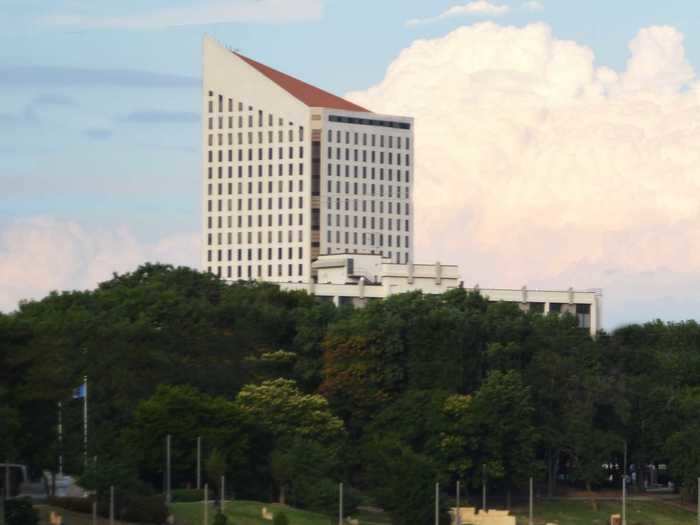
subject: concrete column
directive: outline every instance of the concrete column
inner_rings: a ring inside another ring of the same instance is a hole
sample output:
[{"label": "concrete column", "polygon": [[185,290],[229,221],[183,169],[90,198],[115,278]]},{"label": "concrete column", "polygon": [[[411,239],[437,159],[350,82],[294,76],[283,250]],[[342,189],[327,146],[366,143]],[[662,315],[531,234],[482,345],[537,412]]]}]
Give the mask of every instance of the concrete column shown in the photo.
[{"label": "concrete column", "polygon": [[590,332],[592,336],[596,335],[598,327],[599,311],[598,312],[599,306],[599,297],[595,295],[594,300],[592,305],[591,303],[590,318]]},{"label": "concrete column", "polygon": [[340,304],[340,297],[338,296],[333,296],[333,303],[337,308]]}]

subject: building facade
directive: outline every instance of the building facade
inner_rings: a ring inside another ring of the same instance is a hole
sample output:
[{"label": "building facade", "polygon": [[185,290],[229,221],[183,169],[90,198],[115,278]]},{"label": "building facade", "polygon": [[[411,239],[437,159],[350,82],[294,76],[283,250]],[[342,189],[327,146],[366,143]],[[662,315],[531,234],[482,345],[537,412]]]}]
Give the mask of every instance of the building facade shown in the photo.
[{"label": "building facade", "polygon": [[[398,264],[378,255],[364,254],[320,255],[312,264],[314,279],[304,283],[280,283],[281,288],[288,290],[302,290],[340,305],[348,304],[358,307],[365,306],[369,301],[386,298],[394,294],[415,291],[430,294],[441,294],[456,288],[464,288],[457,265],[431,264]],[[523,287],[519,289],[504,289],[482,288],[478,286],[466,287],[467,291],[478,292],[490,301],[516,303],[521,310],[545,315],[551,313],[564,314],[568,313],[576,317],[579,326],[594,335],[601,329],[602,297],[600,290],[540,290]]]},{"label": "building facade", "polygon": [[[437,294],[462,286],[457,265],[415,264],[413,257],[413,131],[412,118],[377,114],[228,49],[206,36],[203,43],[202,142],[203,237],[201,263],[206,270],[230,281],[255,279],[276,282],[284,289],[305,291],[338,304],[364,305],[367,301],[413,290]],[[570,313],[578,317],[579,325],[594,334],[600,329],[600,292],[596,292],[484,289],[479,291],[490,300],[516,302],[526,311]]]},{"label": "building facade", "polygon": [[203,49],[203,84],[202,113],[204,241],[201,266],[225,279],[262,279],[277,282],[309,282],[312,278],[312,261],[320,255],[344,252],[378,254],[398,263],[412,262],[413,207],[412,202],[413,123],[411,118],[376,114],[225,48],[212,39],[205,37]]}]

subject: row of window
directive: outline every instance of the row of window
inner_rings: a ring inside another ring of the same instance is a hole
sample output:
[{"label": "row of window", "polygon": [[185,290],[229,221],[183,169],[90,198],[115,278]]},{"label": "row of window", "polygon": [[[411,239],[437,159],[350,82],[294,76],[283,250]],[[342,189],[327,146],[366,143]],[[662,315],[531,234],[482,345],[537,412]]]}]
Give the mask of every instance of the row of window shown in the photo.
[{"label": "row of window", "polygon": [[[220,182],[216,185],[209,183],[207,186],[208,195],[216,194],[220,195],[224,195],[224,188],[228,188],[228,195],[232,195],[234,186],[232,182],[228,182],[226,185]],[[267,192],[271,194],[274,193],[278,194],[284,192],[284,184],[282,180],[278,180],[277,189],[275,193],[273,181],[268,181],[267,186]],[[254,194],[256,186],[250,180],[247,184],[247,194]],[[237,182],[237,194],[243,194],[246,187],[243,182]],[[304,180],[300,178],[297,182],[297,192],[303,192],[304,188]],[[257,193],[263,194],[265,185],[264,185],[263,181],[257,181]],[[294,192],[294,180],[288,180],[287,188],[290,193]]]},{"label": "row of window", "polygon": [[[387,152],[386,157],[384,151],[369,150],[369,157],[368,150],[363,150],[344,148],[344,159],[342,153],[343,149],[339,148],[335,148],[335,160],[343,160],[348,161],[352,160],[356,162],[375,163],[384,164],[386,158],[386,164],[390,165],[394,164],[394,159],[397,165],[402,165],[402,157],[404,166],[410,166],[410,155],[397,153],[394,156],[393,152]],[[329,146],[327,149],[327,156],[329,160],[333,160],[333,148]],[[352,159],[349,151],[353,152]]]},{"label": "row of window", "polygon": [[[252,266],[248,265],[245,270],[243,266],[237,266],[234,273],[233,267],[229,265],[225,269],[221,266],[212,267],[208,265],[207,270],[210,273],[215,273],[219,277],[225,277],[229,279],[251,279],[264,277],[263,272],[263,265]],[[303,265],[299,263],[296,267],[297,271],[296,275],[293,273],[295,265],[291,264],[283,265],[278,263],[276,277],[288,277],[303,276]],[[273,272],[274,265],[267,265],[267,277],[274,277]],[[286,266],[286,273],[282,272]],[[257,270],[257,274],[253,273]]]},{"label": "row of window", "polygon": [[[214,100],[210,97],[214,96],[213,91],[209,91],[208,110],[209,115],[215,113],[215,108],[218,109],[217,113],[222,114],[225,112],[224,98],[220,93],[218,96],[218,103],[215,107]],[[243,127],[243,123],[247,122],[249,127],[253,127],[254,119],[254,108],[251,106],[247,106],[248,114],[245,120],[241,114],[238,118],[239,127]],[[262,110],[257,110],[257,126],[260,127],[264,126],[264,114]],[[236,106],[232,98],[228,98],[227,108],[229,113],[233,113]],[[275,119],[272,114],[267,114],[267,125],[271,127],[274,126]],[[243,102],[239,101],[237,107],[239,113],[244,111],[244,106]],[[277,122],[279,127],[284,125],[284,118],[278,117]],[[219,128],[223,128],[222,124],[224,117],[221,115],[218,116],[219,124]],[[234,118],[230,115],[228,118],[229,123],[229,127],[233,127]],[[300,141],[303,140],[303,127],[300,127]],[[214,117],[209,117],[210,129],[212,129],[211,124]],[[293,127],[293,123],[289,122],[289,125]]]},{"label": "row of window", "polygon": [[[267,214],[267,221],[264,220],[264,214],[248,215],[247,214],[245,222],[243,215],[236,215],[236,228],[251,228],[258,227],[256,228],[279,226],[277,227],[288,226],[303,226],[303,214],[298,214],[298,219],[295,225],[294,214],[289,213],[285,222],[285,214],[278,214],[276,224],[273,218],[273,214]],[[213,228],[209,224],[212,224],[211,217],[208,217],[208,228]],[[233,226],[228,226],[229,228],[233,228]],[[253,218],[257,216],[257,220]]]},{"label": "row of window", "polygon": [[[246,239],[248,245],[252,245],[256,239],[257,244],[263,244],[263,240],[266,238],[268,244],[272,244],[274,237],[272,231],[268,231],[266,236],[259,230],[254,237],[253,232],[248,231],[245,236],[239,231],[236,235],[236,245],[243,245]],[[233,245],[233,232],[228,232],[225,236],[221,231],[215,235],[209,233],[207,237],[207,245]],[[287,230],[286,243],[303,242],[303,231],[298,229],[295,241],[292,230]],[[277,230],[276,242],[281,243],[285,242],[285,236],[282,230]],[[229,224],[231,218],[229,216]]]},{"label": "row of window", "polygon": [[[237,159],[240,163],[245,160],[250,161],[256,160],[260,161],[264,160],[264,155],[263,148],[257,148],[257,159],[254,158],[253,148],[249,148],[244,160],[244,149],[237,149]],[[220,162],[224,162],[224,156],[225,150],[219,150],[215,151],[211,149],[207,151],[208,155],[208,163],[214,162],[215,157]],[[285,159],[283,147],[279,147],[276,159],[273,153],[274,148],[268,148],[267,155],[267,160],[283,160]],[[288,156],[285,158],[289,160],[294,160],[294,147],[290,146],[288,149]],[[298,159],[304,159],[304,150],[303,146],[298,146]],[[235,150],[228,150],[227,161],[232,163],[234,158],[233,151]]]},{"label": "row of window", "polygon": [[[328,176],[333,176],[342,177],[340,176],[350,177],[351,171],[351,166],[347,165],[335,164],[329,163],[327,167],[327,172]],[[352,166],[352,174],[353,178],[360,178],[367,179],[368,170],[366,166],[356,166]],[[370,180],[376,180],[376,168],[372,166],[369,170]],[[404,170],[404,182],[410,183],[410,170]],[[383,182],[385,175],[385,168],[379,168],[379,180]],[[394,170],[390,168],[386,170],[387,172],[387,180],[392,181]],[[396,169],[396,181],[401,183],[401,170]],[[335,165],[335,171],[333,168]]]},{"label": "row of window", "polygon": [[[343,195],[359,195],[375,197],[375,196],[384,197],[386,187],[386,198],[410,199],[410,188],[398,185],[370,184],[345,181],[344,190],[341,181],[336,181],[334,192]],[[265,183],[259,180],[256,185],[250,180],[246,186],[243,182],[239,182],[234,186],[233,182],[213,184],[207,183],[207,196],[246,195],[265,194]],[[283,181],[279,180],[275,191],[273,181],[267,181],[267,193],[276,195],[279,200],[278,209],[285,209],[281,194],[284,190]],[[330,179],[327,183],[328,201],[328,208],[332,208],[332,198],[330,194],[334,193],[333,183]],[[296,184],[298,193],[304,191],[304,179],[299,179]],[[288,180],[287,191],[291,193],[295,192],[294,185],[294,180]],[[267,209],[274,209],[272,197],[268,197]],[[292,197],[288,196],[289,202],[286,209],[293,209]],[[303,197],[299,196],[298,207],[303,208]],[[257,209],[263,209],[261,198],[260,197]],[[340,209],[340,197],[335,197],[339,203],[335,206]],[[239,198],[238,210],[243,209]],[[250,203],[248,209],[253,209]],[[235,187],[238,191],[233,193]]]},{"label": "row of window", "polygon": [[[255,171],[258,177],[262,177],[264,172],[264,166],[260,163],[254,171],[254,165],[248,165],[244,170],[244,166],[238,165],[236,170],[238,178],[242,178],[245,172],[249,178],[253,178]],[[291,176],[304,174],[304,164],[299,162],[297,173],[294,173],[294,166],[296,165],[290,162],[287,166],[287,175]],[[217,178],[222,180],[224,172],[224,167],[218,165],[217,170]],[[284,176],[284,164],[279,164],[277,167],[277,176]],[[267,176],[271,178],[274,174],[273,165],[267,165]],[[226,166],[226,172],[229,179],[233,177],[233,166]],[[208,179],[213,179],[214,169],[213,167],[209,166],[207,170]]]},{"label": "row of window", "polygon": [[[341,181],[336,181],[335,188],[335,193],[350,195],[352,190],[352,195],[368,195],[373,197],[377,196],[377,188],[379,197],[385,197],[385,185],[379,184],[380,185],[361,183],[356,182],[352,184],[346,180],[344,188],[345,192],[341,191],[343,187]],[[402,186],[386,185],[387,190],[386,195],[389,198],[394,198],[394,194],[397,199],[403,198],[410,199],[410,187],[405,187],[402,192]],[[333,181],[327,180],[327,190],[328,194],[334,193],[333,188]]]},{"label": "row of window", "polygon": [[[250,131],[246,133],[241,132],[235,133],[230,132],[226,134],[222,133],[214,134],[212,133],[208,134],[208,145],[212,147],[216,145],[222,147],[227,145],[230,146],[236,145],[240,146],[258,144],[275,144],[275,133],[269,129],[267,132],[267,142],[265,142],[265,132],[259,131],[256,133]],[[276,142],[285,143],[284,136],[284,131],[280,130],[276,134],[278,138]],[[288,130],[287,135],[289,140],[286,143],[294,142],[294,135],[292,130]],[[247,137],[247,141],[244,141],[244,137]],[[257,142],[253,141],[257,136]],[[226,142],[224,139],[225,135],[227,138]],[[237,139],[235,142],[234,137]]]},{"label": "row of window", "polygon": [[410,123],[391,121],[378,120],[365,118],[360,118],[335,115],[329,115],[328,119],[330,122],[334,122],[354,124],[376,126],[403,129],[407,130],[411,128]]},{"label": "row of window", "polygon": [[[237,262],[248,261],[246,262],[269,260],[275,260],[275,254],[277,260],[292,260],[296,258],[303,259],[303,248],[299,246],[296,250],[290,246],[286,250],[280,247],[275,250],[268,247],[266,251],[262,248],[253,249],[253,248],[244,249],[210,250],[207,251],[208,262],[213,262],[214,258],[219,262],[225,260],[229,262],[233,261],[235,256]],[[265,251],[267,255],[265,259]]]},{"label": "row of window", "polygon": [[[338,214],[336,216],[335,225],[333,222],[333,218],[332,214],[327,214],[327,225],[330,227],[360,228],[365,230],[369,227],[372,230],[378,229],[383,231],[385,222],[383,217],[376,218],[364,216],[360,217],[356,216],[352,216],[352,221],[349,215],[342,216]],[[389,231],[395,228],[397,231],[401,231],[402,221],[398,219],[387,218],[386,224]],[[404,228],[406,232],[410,231],[409,219],[403,220]],[[340,220],[343,216],[345,220]]]},{"label": "row of window", "polygon": [[[376,147],[385,148],[383,147],[394,148],[394,144],[397,149],[410,149],[410,136],[376,135],[374,134],[369,135],[369,145],[368,142],[368,134],[364,133],[360,134],[356,132],[345,131],[344,133],[339,130],[335,130],[328,129],[327,134],[327,143],[340,143]],[[335,133],[335,141],[332,139]],[[351,143],[351,136],[354,139]],[[345,140],[342,140],[343,136]]]},{"label": "row of window", "polygon": [[[341,243],[350,244],[350,239],[352,239],[352,244],[366,246],[385,246],[392,247],[393,238],[395,240],[395,247],[401,248],[402,235],[395,235],[379,233],[353,232],[335,230],[335,232],[327,230],[327,243],[333,243],[333,233],[335,233],[335,243]],[[404,240],[404,248],[409,248],[409,236],[403,236]],[[378,243],[374,242],[378,239]]]}]

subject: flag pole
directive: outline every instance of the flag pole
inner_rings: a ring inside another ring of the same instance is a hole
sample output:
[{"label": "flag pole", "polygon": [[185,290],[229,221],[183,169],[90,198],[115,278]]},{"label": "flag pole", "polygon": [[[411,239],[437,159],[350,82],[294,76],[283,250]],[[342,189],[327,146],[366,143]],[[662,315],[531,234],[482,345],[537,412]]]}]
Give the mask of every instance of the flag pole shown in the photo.
[{"label": "flag pole", "polygon": [[84,376],[84,394],[83,398],[84,402],[83,411],[83,418],[84,434],[83,439],[84,443],[84,470],[88,469],[87,468],[87,461],[88,439],[88,383],[87,376]]},{"label": "flag pole", "polygon": [[63,436],[62,413],[62,403],[60,400],[58,403],[58,435],[59,455],[58,459],[59,475],[61,478],[63,475]]}]

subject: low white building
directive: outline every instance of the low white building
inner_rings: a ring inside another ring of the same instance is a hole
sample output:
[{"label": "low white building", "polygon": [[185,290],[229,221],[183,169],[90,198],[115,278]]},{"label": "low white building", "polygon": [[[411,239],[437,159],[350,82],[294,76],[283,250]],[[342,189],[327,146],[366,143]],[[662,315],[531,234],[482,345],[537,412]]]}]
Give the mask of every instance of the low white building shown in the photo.
[{"label": "low white building", "polygon": [[[287,290],[304,290],[313,295],[333,301],[336,305],[349,304],[358,307],[365,306],[370,299],[382,299],[394,294],[413,291],[420,291],[426,294],[440,294],[455,288],[463,287],[459,274],[459,268],[455,265],[444,265],[438,262],[431,264],[397,264],[377,254],[347,254],[320,255],[312,264],[313,281],[304,283],[292,282],[280,283],[281,288]],[[593,336],[600,330],[601,294],[599,290],[588,291],[562,290],[531,290],[524,287],[520,289],[488,289],[475,286],[467,291],[478,291],[489,300],[517,303],[522,310],[546,314],[555,312],[561,314],[570,313],[576,317],[580,327],[588,329]]]}]

